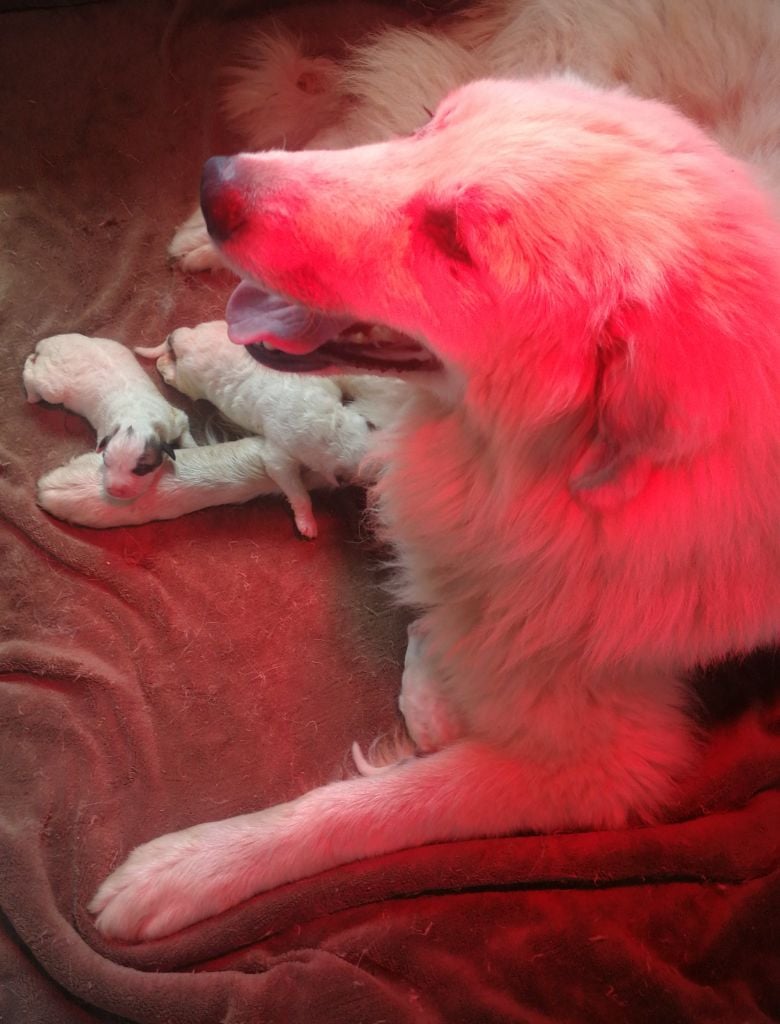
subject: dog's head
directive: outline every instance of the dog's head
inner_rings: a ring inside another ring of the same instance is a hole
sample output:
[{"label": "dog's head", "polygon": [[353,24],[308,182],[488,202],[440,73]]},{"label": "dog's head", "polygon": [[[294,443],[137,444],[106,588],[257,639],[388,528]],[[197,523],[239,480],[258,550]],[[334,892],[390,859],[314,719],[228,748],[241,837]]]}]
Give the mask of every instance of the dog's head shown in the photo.
[{"label": "dog's head", "polygon": [[733,376],[745,357],[745,339],[778,322],[777,234],[764,200],[742,166],[725,155],[692,124],[665,106],[567,79],[473,83],[446,98],[428,125],[409,138],[342,151],[278,152],[211,159],[203,172],[202,205],[211,236],[244,279],[227,308],[231,336],[271,368],[316,372],[366,371],[461,379],[466,401],[484,404],[522,429],[581,410],[593,419],[590,440],[572,473],[572,487],[587,496],[635,493],[649,465],[683,459],[720,435],[741,398]]}]

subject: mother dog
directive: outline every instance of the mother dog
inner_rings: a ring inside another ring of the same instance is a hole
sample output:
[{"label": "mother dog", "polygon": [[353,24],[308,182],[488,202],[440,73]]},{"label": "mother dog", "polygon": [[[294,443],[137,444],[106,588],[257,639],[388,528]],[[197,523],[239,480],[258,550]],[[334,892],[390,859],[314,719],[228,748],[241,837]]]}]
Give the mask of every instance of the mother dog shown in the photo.
[{"label": "mother dog", "polygon": [[[230,331],[268,365],[293,371],[403,373],[421,384],[393,430],[381,437],[377,516],[397,549],[400,597],[421,611],[411,635],[401,703],[416,752],[387,766],[327,785],[280,806],[164,836],[140,847],[104,882],[91,904],[102,932],[134,941],[166,934],[276,885],[355,859],[423,843],[524,830],[611,828],[653,818],[673,796],[675,780],[690,769],[697,748],[683,678],[691,666],[776,639],[780,625],[780,230],[770,203],[743,166],[686,119],[662,104],[561,76],[543,80],[477,81],[451,94],[416,135],[348,150],[266,153],[211,160],[204,173],[202,208],[224,258],[245,277],[228,308]],[[294,331],[267,322],[268,293],[287,297]],[[367,337],[355,324],[380,325]]]}]

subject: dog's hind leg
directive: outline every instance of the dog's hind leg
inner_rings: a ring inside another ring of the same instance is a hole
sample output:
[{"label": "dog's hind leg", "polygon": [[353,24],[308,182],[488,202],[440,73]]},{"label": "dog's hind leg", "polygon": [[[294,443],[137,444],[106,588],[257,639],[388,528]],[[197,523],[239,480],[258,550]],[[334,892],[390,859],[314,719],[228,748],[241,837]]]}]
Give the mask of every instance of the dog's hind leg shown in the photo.
[{"label": "dog's hind leg", "polygon": [[268,474],[275,482],[290,504],[297,529],[304,538],[313,539],[317,537],[318,529],[312,506],[311,497],[301,478],[302,467],[300,463],[276,445],[269,441],[266,448],[265,467]]},{"label": "dog's hind leg", "polygon": [[419,752],[431,752],[451,744],[460,736],[462,731],[456,715],[438,689],[424,657],[424,627],[419,623],[413,623],[408,629],[408,638],[399,704],[399,708],[404,718],[409,734]]},{"label": "dog's hind leg", "polygon": [[210,239],[201,210],[199,206],[176,230],[168,248],[168,254],[173,263],[185,272],[195,273],[225,267],[224,262],[219,252]]}]

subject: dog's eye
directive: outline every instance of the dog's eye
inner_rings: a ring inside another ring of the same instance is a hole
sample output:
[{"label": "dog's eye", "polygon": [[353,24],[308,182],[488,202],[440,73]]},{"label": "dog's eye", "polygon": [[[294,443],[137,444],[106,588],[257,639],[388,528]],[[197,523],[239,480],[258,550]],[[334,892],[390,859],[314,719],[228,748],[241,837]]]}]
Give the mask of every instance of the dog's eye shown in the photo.
[{"label": "dog's eye", "polygon": [[156,469],[161,464],[159,461],[154,463],[138,463],[132,470],[132,474],[139,476],[147,475]]},{"label": "dog's eye", "polygon": [[452,260],[473,267],[473,260],[459,233],[456,213],[454,209],[443,207],[427,207],[420,221],[420,229],[426,237],[430,239],[445,256]]}]

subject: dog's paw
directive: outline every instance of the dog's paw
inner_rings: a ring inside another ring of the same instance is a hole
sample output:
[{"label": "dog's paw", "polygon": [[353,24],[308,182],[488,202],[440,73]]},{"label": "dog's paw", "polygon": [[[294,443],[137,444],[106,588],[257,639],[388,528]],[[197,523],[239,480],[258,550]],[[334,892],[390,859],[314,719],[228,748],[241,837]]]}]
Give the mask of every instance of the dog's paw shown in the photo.
[{"label": "dog's paw", "polygon": [[122,865],[100,885],[88,908],[96,916],[95,926],[106,936],[133,942],[158,938],[225,911],[253,895],[289,880],[297,872],[289,869],[297,851],[285,851],[285,844],[289,842],[290,805],[279,805],[260,812],[222,821],[210,822],[159,837],[136,848]]},{"label": "dog's paw", "polygon": [[218,251],[211,241],[201,212],[198,208],[176,231],[168,248],[168,253],[172,261],[181,269],[186,272],[196,273],[224,267],[225,265]]},{"label": "dog's paw", "polygon": [[132,942],[156,938],[176,931],[220,911],[231,904],[231,899],[221,900],[213,896],[213,875],[208,855],[208,845],[199,840],[197,828],[163,836],[136,848],[124,863],[100,885],[88,908],[96,917],[96,928],[107,936]]}]

